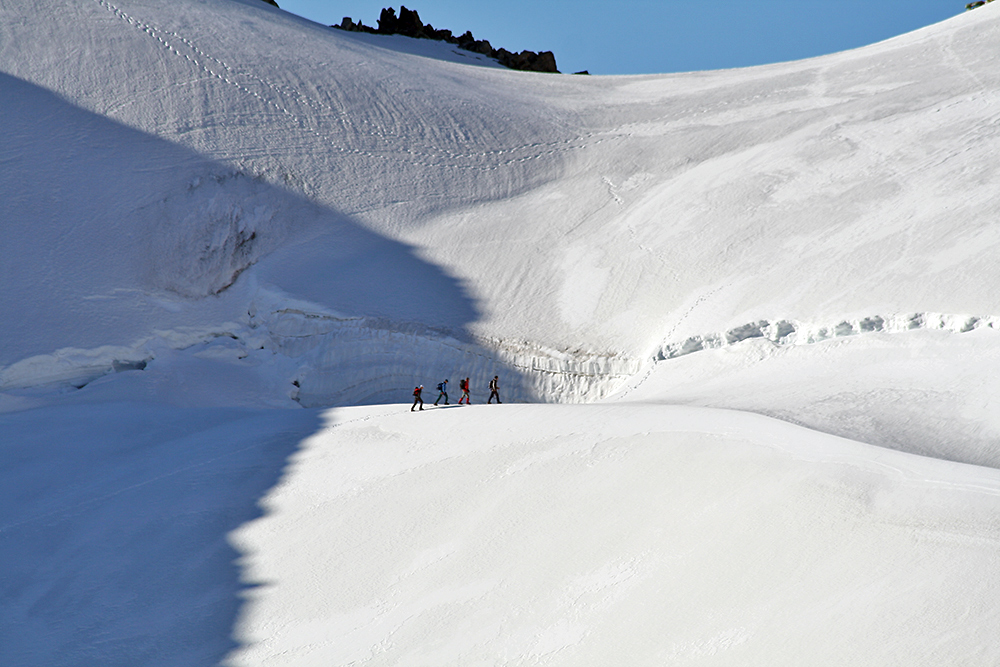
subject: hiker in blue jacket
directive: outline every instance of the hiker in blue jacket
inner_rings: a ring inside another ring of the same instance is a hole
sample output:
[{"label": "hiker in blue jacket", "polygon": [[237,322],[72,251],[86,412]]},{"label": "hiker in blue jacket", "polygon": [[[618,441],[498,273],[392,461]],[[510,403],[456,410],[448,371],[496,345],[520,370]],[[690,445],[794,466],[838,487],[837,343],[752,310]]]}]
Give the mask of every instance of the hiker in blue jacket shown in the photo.
[{"label": "hiker in blue jacket", "polygon": [[434,405],[437,406],[439,401],[443,397],[445,401],[445,405],[449,404],[448,400],[447,387],[448,379],[446,379],[437,385],[437,387],[439,394],[438,398],[435,400]]}]

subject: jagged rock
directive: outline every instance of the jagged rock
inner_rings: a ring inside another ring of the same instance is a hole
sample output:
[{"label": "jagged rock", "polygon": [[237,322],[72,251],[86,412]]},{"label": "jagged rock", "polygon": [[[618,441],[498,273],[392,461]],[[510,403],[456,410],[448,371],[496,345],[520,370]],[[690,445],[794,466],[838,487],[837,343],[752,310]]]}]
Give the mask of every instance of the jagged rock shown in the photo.
[{"label": "jagged rock", "polygon": [[399,34],[414,38],[427,38],[456,44],[463,49],[496,59],[500,64],[513,69],[529,71],[558,73],[554,54],[548,51],[537,53],[526,50],[516,54],[503,49],[494,49],[488,40],[476,40],[470,30],[455,38],[450,30],[436,30],[430,24],[424,25],[417,12],[401,6],[398,18],[393,8],[382,8],[377,29],[366,26],[360,22],[356,23],[349,17],[344,17],[342,23],[331,27],[348,31],[374,33],[386,35]]},{"label": "jagged rock", "polygon": [[398,33],[397,32],[399,21],[393,8],[383,8],[380,14],[377,31],[380,34],[389,35]]},{"label": "jagged rock", "polygon": [[492,54],[501,64],[512,69],[527,71],[548,72],[558,72],[554,55],[550,52],[535,53],[527,50],[521,52],[517,54],[510,53],[504,49],[499,49]]},{"label": "jagged rock", "polygon": [[460,47],[462,48],[489,57],[493,57],[495,52],[490,43],[486,40],[478,40]]},{"label": "jagged rock", "polygon": [[553,52],[549,51],[539,52],[537,57],[532,64],[532,71],[545,72],[558,73],[555,56]]},{"label": "jagged rock", "polygon": [[376,33],[376,29],[366,25],[361,22],[355,23],[353,21],[350,17],[344,17],[340,25],[331,25],[330,27],[351,32]]},{"label": "jagged rock", "polygon": [[274,0],[264,0],[262,1],[275,7],[279,7],[280,8],[276,1]]},{"label": "jagged rock", "polygon": [[436,30],[429,24],[424,26],[425,35],[429,38],[440,41],[444,41],[452,43],[456,43],[458,41],[454,38],[451,30],[444,29]]},{"label": "jagged rock", "polygon": [[401,5],[399,18],[397,24],[397,33],[414,38],[419,38],[424,36],[424,26],[415,10],[410,10]]}]

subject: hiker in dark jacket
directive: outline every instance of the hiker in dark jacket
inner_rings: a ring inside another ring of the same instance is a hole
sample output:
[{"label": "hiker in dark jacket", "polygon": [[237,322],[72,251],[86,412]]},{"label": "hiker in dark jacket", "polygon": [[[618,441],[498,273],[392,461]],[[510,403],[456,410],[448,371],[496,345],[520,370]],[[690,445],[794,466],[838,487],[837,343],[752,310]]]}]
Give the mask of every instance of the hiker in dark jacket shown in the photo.
[{"label": "hiker in dark jacket", "polygon": [[421,412],[424,409],[421,394],[424,385],[420,385],[415,388],[413,392],[414,400],[413,407],[410,408],[413,412],[419,402]]},{"label": "hiker in dark jacket", "polygon": [[490,391],[490,396],[488,400],[488,404],[491,403],[494,397],[497,399],[497,403],[500,404],[502,403],[498,392],[499,386],[498,380],[498,376],[494,376],[494,378],[490,381],[489,385]]},{"label": "hiker in dark jacket", "polygon": [[437,388],[439,392],[439,395],[435,401],[434,405],[437,406],[439,401],[443,397],[445,401],[445,405],[449,404],[448,400],[447,387],[448,379],[446,379],[437,385]]},{"label": "hiker in dark jacket", "polygon": [[463,399],[467,405],[470,404],[469,387],[469,378],[467,378],[460,380],[460,387],[462,391],[462,396],[458,402],[458,404],[462,404]]}]

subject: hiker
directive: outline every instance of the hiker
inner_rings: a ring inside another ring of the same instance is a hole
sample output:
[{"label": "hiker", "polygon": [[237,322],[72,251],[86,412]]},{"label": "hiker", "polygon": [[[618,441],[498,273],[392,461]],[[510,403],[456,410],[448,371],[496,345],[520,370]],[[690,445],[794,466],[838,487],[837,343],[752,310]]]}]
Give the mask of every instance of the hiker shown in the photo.
[{"label": "hiker", "polygon": [[445,400],[445,405],[449,405],[448,398],[447,389],[448,379],[446,379],[437,385],[437,388],[439,392],[439,395],[435,401],[434,405],[437,406],[442,396]]},{"label": "hiker", "polygon": [[469,393],[469,378],[467,378],[460,380],[460,387],[462,391],[462,396],[458,402],[460,406],[465,399],[467,405],[471,404]]},{"label": "hiker", "polygon": [[498,391],[499,385],[498,380],[498,376],[494,376],[494,378],[490,381],[489,386],[490,392],[490,396],[488,400],[488,404],[490,404],[495,396],[497,403],[500,404],[502,403]]},{"label": "hiker", "polygon": [[421,394],[424,385],[418,385],[413,392],[414,400],[413,407],[410,408],[413,412],[419,402],[420,405],[420,411],[424,410]]}]

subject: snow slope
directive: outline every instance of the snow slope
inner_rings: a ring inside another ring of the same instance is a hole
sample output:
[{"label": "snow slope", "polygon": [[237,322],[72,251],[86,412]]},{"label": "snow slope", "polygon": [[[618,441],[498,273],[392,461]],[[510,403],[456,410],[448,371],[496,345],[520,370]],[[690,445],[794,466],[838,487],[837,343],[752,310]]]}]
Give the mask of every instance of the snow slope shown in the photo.
[{"label": "snow slope", "polygon": [[[995,171],[1000,7],[993,5],[871,47],[804,61],[743,70],[637,77],[571,77],[507,71],[430,43],[332,31],[253,0],[0,0],[0,498],[0,663],[21,665],[360,664],[996,664],[996,506],[1000,432],[994,377],[1000,377]],[[501,375],[504,407],[448,407],[413,416],[403,404],[414,384],[471,376],[476,404],[493,374]]]},{"label": "snow slope", "polygon": [[[3,111],[22,123],[4,139],[4,156],[23,177],[3,183],[10,234],[4,257],[4,309],[44,323],[45,336],[12,335],[0,361],[8,366],[38,355],[56,366],[76,357],[57,350],[119,346],[144,359],[151,336],[183,344],[230,332],[256,346],[251,329],[311,338],[312,357],[295,350],[309,404],[392,399],[419,373],[454,375],[472,359],[485,358],[478,380],[500,367],[518,373],[519,396],[571,400],[603,395],[642,365],[657,347],[758,321],[794,320],[805,325],[927,312],[988,317],[1000,312],[987,285],[996,284],[992,222],[1000,206],[990,178],[997,137],[995,108],[997,12],[991,7],[866,49],[795,63],[743,70],[651,77],[542,76],[438,61],[391,51],[396,43],[332,31],[255,2],[48,2],[5,3],[0,58],[9,77]],[[308,324],[330,316],[362,327],[361,338],[415,332],[417,348],[387,362],[362,349],[374,376],[360,394],[337,382],[336,326],[320,333]],[[45,174],[61,175],[46,198],[24,197]],[[34,369],[5,376],[4,385],[25,384],[45,374]],[[309,317],[294,327],[283,315],[284,298]],[[89,170],[90,145],[116,166]],[[49,131],[51,114],[66,116],[63,136]],[[46,101],[24,102],[23,86],[35,86]],[[37,219],[60,222],[36,237]]]},{"label": "snow slope", "polygon": [[1000,477],[996,470],[958,465],[863,445],[743,412],[637,405],[457,407],[415,417],[384,406],[330,411],[326,425],[294,456],[288,474],[263,502],[268,514],[233,534],[253,589],[237,628],[242,645],[224,665],[355,665],[987,665],[996,663],[997,608]]}]

